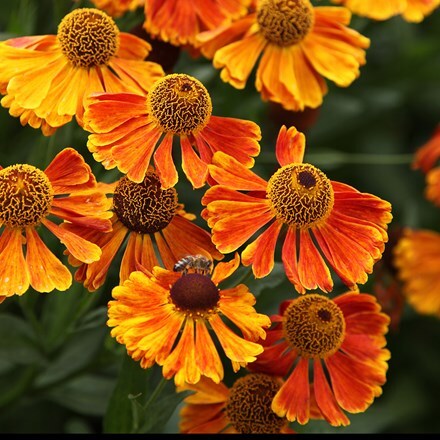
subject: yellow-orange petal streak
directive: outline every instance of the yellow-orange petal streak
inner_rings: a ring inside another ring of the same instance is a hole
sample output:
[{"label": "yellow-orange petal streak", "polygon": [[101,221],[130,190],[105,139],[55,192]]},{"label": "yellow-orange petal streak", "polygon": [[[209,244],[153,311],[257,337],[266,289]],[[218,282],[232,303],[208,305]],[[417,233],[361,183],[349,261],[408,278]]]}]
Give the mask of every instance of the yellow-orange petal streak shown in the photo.
[{"label": "yellow-orange petal streak", "polygon": [[341,410],[335,398],[325,375],[320,358],[313,361],[314,381],[313,383],[314,387],[314,392],[317,404],[323,417],[327,420],[327,422],[333,426],[348,426],[350,422],[346,415]]},{"label": "yellow-orange petal streak", "polygon": [[285,382],[275,396],[272,403],[272,410],[280,417],[285,417],[290,421],[296,421],[301,424],[305,424],[309,421],[310,399],[309,372],[308,373],[309,363],[308,359],[301,358],[292,373]]},{"label": "yellow-orange petal streak", "polygon": [[292,126],[287,129],[285,125],[280,128],[276,143],[276,158],[281,167],[293,163],[302,163],[304,156],[306,140],[304,134],[300,132],[294,127]]},{"label": "yellow-orange petal streak", "polygon": [[62,291],[68,290],[72,283],[72,276],[70,272],[52,252],[47,247],[33,228],[26,228],[26,238],[27,244],[26,261],[30,277],[30,283],[33,288],[40,292],[49,292],[55,289]]},{"label": "yellow-orange petal streak", "polygon": [[283,224],[275,220],[261,235],[244,249],[242,253],[242,263],[246,266],[252,265],[252,270],[256,278],[261,278],[267,276],[272,270],[274,266],[274,259],[275,249],[280,231]]},{"label": "yellow-orange petal streak", "polygon": [[[161,180],[162,188],[166,189],[175,186],[178,180],[178,174],[172,157],[173,133],[166,133],[164,137],[160,143],[153,156],[156,170]],[[127,175],[129,178],[130,176],[128,173]]]},{"label": "yellow-orange petal streak", "polygon": [[7,297],[16,294],[21,295],[28,290],[30,282],[30,274],[23,253],[23,237],[20,229],[12,229],[6,228],[0,237],[0,249],[2,249],[0,256],[0,295]]},{"label": "yellow-orange petal streak", "polygon": [[217,285],[221,282],[229,277],[236,271],[240,264],[240,258],[237,252],[234,254],[234,258],[227,262],[222,262],[217,264],[214,268],[211,278],[213,282]]},{"label": "yellow-orange petal streak", "polygon": [[181,145],[182,157],[182,169],[194,188],[198,188],[202,187],[205,183],[207,178],[208,172],[208,168],[207,163],[201,160],[199,156],[195,152],[191,144],[186,136],[182,136],[180,141]]},{"label": "yellow-orange petal streak", "polygon": [[297,232],[294,228],[288,228],[284,242],[282,248],[282,261],[285,269],[286,275],[289,280],[294,286],[297,291],[302,294],[306,292],[304,287],[300,280],[298,269],[297,246],[297,240],[296,236]]},{"label": "yellow-orange petal streak", "polygon": [[209,321],[209,322],[215,333],[226,355],[231,361],[244,364],[255,361],[257,355],[263,352],[263,347],[259,344],[246,340],[237,335],[227,327],[218,315],[213,315]]},{"label": "yellow-orange petal streak", "polygon": [[223,365],[221,359],[204,321],[200,320],[196,320],[195,325],[196,323],[195,358],[195,363],[203,375],[210,378],[217,384],[223,379],[224,373]]},{"label": "yellow-orange petal streak", "polygon": [[66,229],[57,225],[46,218],[42,222],[54,235],[58,237],[60,241],[64,244],[70,253],[77,259],[85,263],[91,263],[98,260],[101,257],[102,251],[97,245],[86,240],[77,235],[72,233]]}]

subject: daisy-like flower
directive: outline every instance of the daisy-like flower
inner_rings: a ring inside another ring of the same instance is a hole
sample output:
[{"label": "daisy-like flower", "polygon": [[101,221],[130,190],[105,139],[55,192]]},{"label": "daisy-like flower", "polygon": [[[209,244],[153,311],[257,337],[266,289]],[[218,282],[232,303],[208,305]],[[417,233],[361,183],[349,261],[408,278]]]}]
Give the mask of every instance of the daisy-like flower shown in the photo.
[{"label": "daisy-like flower", "polygon": [[74,116],[81,126],[85,99],[91,92],[131,92],[143,94],[149,89],[153,82],[164,75],[162,67],[158,64],[144,60],[152,47],[149,43],[131,34],[120,32],[113,19],[104,12],[93,8],[79,8],[66,15],[59,24],[57,35],[29,36],[10,39],[0,43],[0,93],[5,95],[0,102],[3,107],[8,108],[11,115],[20,118],[22,125],[28,124],[34,128],[41,128],[44,135],[51,135],[60,127],[71,121]]},{"label": "daisy-like flower", "polygon": [[252,167],[254,163],[253,156],[259,155],[260,147],[261,131],[258,125],[251,121],[227,117],[212,116],[212,105],[210,95],[202,83],[194,77],[184,74],[169,74],[157,81],[146,96],[126,93],[106,94],[98,94],[91,97],[84,116],[85,129],[92,133],[89,137],[87,145],[96,160],[107,169],[116,167],[130,179],[136,182],[142,182],[148,169],[152,157],[163,187],[170,188],[178,182],[178,175],[172,156],[173,138],[177,137],[180,141],[182,169],[194,188],[202,187],[208,178],[208,166],[215,151],[222,151],[233,156],[246,167]]},{"label": "daisy-like flower", "polygon": [[271,324],[268,316],[257,313],[254,308],[255,298],[245,285],[241,284],[227,289],[220,289],[217,285],[233,274],[240,264],[237,253],[232,261],[225,263],[218,263],[213,270],[212,277],[206,274],[169,271],[155,266],[150,276],[140,271],[133,272],[123,285],[115,287],[112,292],[114,300],[108,303],[108,326],[112,327],[111,334],[121,344],[125,345],[128,353],[133,359],[140,362],[141,367],[148,368],[156,363],[162,367],[163,376],[168,380],[174,376],[175,386],[181,386],[185,383],[196,384],[204,375],[218,384],[223,378],[224,374],[223,364],[209,330],[213,331],[219,344],[232,365],[235,372],[249,363],[255,361],[257,355],[263,351],[261,344],[254,341],[265,339],[265,329]]},{"label": "daisy-like flower", "polygon": [[262,373],[249,373],[237,379],[229,389],[223,382],[217,384],[208,378],[203,378],[196,384],[186,384],[176,390],[180,392],[188,390],[195,392],[184,399],[185,404],[180,411],[180,419],[179,428],[181,433],[186,434],[273,434],[294,433],[286,419],[276,415],[271,408],[272,400],[282,385],[282,379]]},{"label": "daisy-like flower", "polygon": [[[374,296],[367,294],[349,292],[331,299],[319,294],[309,294],[281,303],[279,315],[271,316],[273,325],[267,332],[267,339],[263,341],[264,351],[253,364],[247,367],[252,371],[284,377],[285,381],[273,399],[272,408],[277,415],[305,425],[311,417],[313,406],[317,405],[323,418],[333,426],[347,426],[350,422],[345,412],[356,413],[365,411],[372,403],[374,399],[382,394],[382,386],[385,382],[390,352],[385,348],[386,344],[385,335],[388,331],[389,317],[382,312]],[[313,384],[310,380],[309,374],[313,375]]]},{"label": "daisy-like flower", "polygon": [[402,291],[407,300],[416,311],[422,314],[434,315],[440,318],[440,233],[428,230],[414,230],[406,227],[394,250],[394,263],[398,272],[398,276],[402,283]]},{"label": "daisy-like flower", "polygon": [[126,12],[135,10],[139,7],[143,6],[146,0],[90,0],[98,9],[104,10],[108,14],[115,18],[119,17],[125,14]]},{"label": "daisy-like flower", "polygon": [[194,45],[197,34],[208,29],[213,29],[226,24],[246,14],[251,0],[163,0],[145,0],[145,16],[144,27],[148,33],[174,45],[178,46],[189,45]]},{"label": "daisy-like flower", "polygon": [[69,255],[69,263],[73,266],[79,266],[74,278],[83,284],[90,291],[94,291],[103,285],[111,264],[120,250],[124,249],[119,272],[120,284],[128,278],[131,272],[136,270],[151,271],[154,266],[162,266],[171,270],[179,259],[187,255],[204,255],[210,259],[222,259],[223,255],[213,246],[209,233],[194,223],[195,215],[186,213],[182,204],[178,203],[177,193],[174,188],[161,189],[159,178],[151,168],[142,183],[135,183],[124,176],[117,183],[107,187],[107,192],[112,195],[112,232],[107,233],[95,231],[79,225],[71,224],[63,225],[66,229],[95,243],[102,249],[102,255],[99,261],[86,263],[77,260],[74,255]]},{"label": "daisy-like flower", "polygon": [[221,69],[220,75],[222,80],[239,89],[244,88],[253,69],[257,64],[255,86],[264,101],[271,101],[279,103],[288,110],[302,110],[306,107],[316,108],[320,106],[327,91],[326,78],[341,87],[347,87],[360,75],[360,67],[366,63],[365,51],[369,46],[370,40],[348,26],[352,16],[348,9],[340,7],[313,7],[309,0],[260,0],[255,11],[227,26],[198,34],[198,48],[206,58],[213,59],[214,68]]},{"label": "daisy-like flower", "polygon": [[[99,259],[102,251],[98,246],[63,228],[55,222],[55,218],[96,231],[107,232],[111,230],[109,203],[104,193],[97,189],[95,177],[81,155],[71,148],[66,148],[57,155],[44,171],[28,164],[17,164],[0,169],[0,226],[2,230],[0,238],[0,298],[24,294],[30,287],[40,292],[48,292],[54,289],[62,291],[71,287],[72,279],[70,271],[46,245],[39,234],[39,229],[44,226],[61,241],[72,255],[80,261],[90,263]],[[22,248],[26,248],[26,256]]]},{"label": "daisy-like flower", "polygon": [[440,0],[389,0],[385,1],[381,0],[332,0],[333,3],[341,4],[347,7],[355,14],[376,20],[386,20],[397,15],[401,15],[406,21],[418,23],[422,21],[427,16],[433,12],[440,4]]},{"label": "daisy-like flower", "polygon": [[436,128],[432,136],[429,141],[417,150],[412,164],[413,168],[422,170],[426,175],[426,185],[425,194],[426,198],[432,202],[437,206],[440,206],[440,166],[437,166],[440,158],[440,123]]},{"label": "daisy-like flower", "polygon": [[390,204],[374,195],[360,192],[348,185],[330,180],[321,170],[308,163],[303,163],[305,136],[292,127],[281,126],[276,144],[276,155],[280,168],[266,181],[231,157],[221,152],[216,152],[209,168],[211,176],[218,184],[208,189],[202,199],[203,209],[202,214],[212,231],[212,240],[221,253],[233,252],[258,232],[258,236],[242,251],[242,261],[245,266],[251,265],[255,277],[260,278],[269,274],[274,266],[274,253],[281,230],[285,232],[281,256],[287,276],[298,292],[305,293],[306,289],[320,289],[327,293],[334,287],[328,264],[350,289],[356,289],[358,283],[362,284],[367,281],[367,274],[371,273],[374,263],[381,258],[387,239],[387,226],[392,218]]}]

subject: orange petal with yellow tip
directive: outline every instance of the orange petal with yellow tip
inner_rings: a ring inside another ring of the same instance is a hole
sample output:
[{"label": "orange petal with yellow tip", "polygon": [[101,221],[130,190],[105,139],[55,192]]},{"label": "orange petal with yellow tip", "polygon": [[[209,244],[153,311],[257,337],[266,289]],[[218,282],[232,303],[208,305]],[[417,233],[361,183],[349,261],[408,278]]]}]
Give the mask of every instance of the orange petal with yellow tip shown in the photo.
[{"label": "orange petal with yellow tip", "polygon": [[305,424],[309,421],[310,411],[310,396],[309,373],[309,360],[301,357],[298,363],[290,375],[275,396],[272,402],[272,410],[280,417],[285,417],[290,421],[296,421],[301,424]]},{"label": "orange petal with yellow tip", "polygon": [[58,153],[49,165],[44,171],[51,183],[55,195],[65,194],[74,191],[78,191],[94,187],[96,185],[96,181],[93,175],[90,167],[85,161],[83,157],[73,148],[65,148],[59,153]]},{"label": "orange petal with yellow tip", "polygon": [[217,384],[224,378],[224,371],[222,362],[215,345],[208,331],[205,321],[201,320],[195,320],[196,327],[195,344],[195,362],[202,375],[207,377]]},{"label": "orange petal with yellow tip", "polygon": [[47,247],[33,228],[26,228],[26,237],[27,243],[26,262],[29,269],[31,286],[37,291],[42,292],[49,292],[55,289],[62,291],[68,290],[72,283],[72,276],[70,272],[52,252]]},{"label": "orange petal with yellow tip", "polygon": [[13,229],[5,228],[0,238],[0,248],[2,250],[0,254],[0,296],[8,297],[16,294],[21,295],[28,290],[30,282],[30,273],[23,254],[23,237],[20,229]]},{"label": "orange petal with yellow tip", "polygon": [[153,156],[156,170],[160,178],[162,188],[165,189],[175,186],[178,180],[178,174],[172,157],[173,135],[172,133],[167,133],[162,140]]},{"label": "orange petal with yellow tip", "polygon": [[330,387],[322,366],[320,358],[313,361],[314,385],[314,393],[316,400],[316,402],[320,410],[322,415],[331,426],[348,426],[350,422],[346,415],[341,410]]},{"label": "orange petal with yellow tip", "polygon": [[209,321],[227,357],[232,361],[244,364],[255,361],[257,355],[263,352],[263,347],[259,344],[246,340],[237,335],[227,327],[218,315],[213,315]]},{"label": "orange petal with yellow tip", "polygon": [[299,230],[299,245],[298,268],[299,279],[304,288],[311,290],[318,288],[325,292],[330,292],[333,288],[333,282],[331,278],[330,270],[313,242],[310,235],[309,230]]},{"label": "orange petal with yellow tip", "polygon": [[247,168],[236,159],[228,154],[219,151],[214,154],[212,161],[212,165],[208,166],[210,174],[217,183],[233,189],[252,191],[266,191],[267,186],[267,182],[258,176],[252,171]]},{"label": "orange petal with yellow tip", "polygon": [[41,221],[66,247],[71,254],[80,261],[86,263],[91,263],[98,260],[101,256],[102,252],[98,246],[63,228],[50,221],[46,218]]},{"label": "orange petal with yellow tip", "polygon": [[163,376],[167,379],[174,377],[174,379],[176,386],[180,386],[186,383],[196,383],[200,380],[201,374],[200,368],[196,365],[195,356],[194,322],[192,318],[187,318],[183,331],[177,344],[171,353],[163,363]]},{"label": "orange petal with yellow tip", "polygon": [[274,257],[275,249],[280,231],[283,224],[275,220],[259,237],[246,247],[242,253],[242,261],[245,266],[248,266],[252,264],[252,270],[256,278],[261,278],[266,276],[273,270],[274,264]]},{"label": "orange petal with yellow tip", "polygon": [[178,393],[185,390],[192,390],[196,392],[185,397],[185,402],[189,404],[200,404],[204,405],[208,404],[225,403],[229,394],[229,388],[222,382],[217,383],[206,377],[202,376],[197,384],[185,384],[177,389]]},{"label": "orange petal with yellow tip", "polygon": [[194,188],[198,188],[202,187],[205,183],[207,178],[208,172],[208,168],[206,163],[200,159],[198,155],[194,151],[193,147],[186,136],[182,136],[180,140],[182,155],[182,169]]},{"label": "orange petal with yellow tip", "polygon": [[303,163],[306,140],[304,134],[300,132],[293,126],[287,129],[284,124],[279,131],[276,143],[276,157],[280,166],[283,166],[294,163]]},{"label": "orange petal with yellow tip", "polygon": [[239,254],[235,251],[233,259],[227,262],[221,262],[216,265],[213,271],[211,279],[217,285],[232,275],[236,271],[240,264],[240,259]]}]

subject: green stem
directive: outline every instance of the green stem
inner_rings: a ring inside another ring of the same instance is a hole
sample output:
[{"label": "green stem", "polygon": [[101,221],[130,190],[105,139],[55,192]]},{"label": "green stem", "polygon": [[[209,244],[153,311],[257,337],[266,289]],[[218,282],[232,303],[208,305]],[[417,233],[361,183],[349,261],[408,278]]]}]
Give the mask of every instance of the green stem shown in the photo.
[{"label": "green stem", "polygon": [[156,399],[160,394],[167,381],[163,376],[160,381],[151,395],[147,402],[145,406],[145,408],[148,408]]}]

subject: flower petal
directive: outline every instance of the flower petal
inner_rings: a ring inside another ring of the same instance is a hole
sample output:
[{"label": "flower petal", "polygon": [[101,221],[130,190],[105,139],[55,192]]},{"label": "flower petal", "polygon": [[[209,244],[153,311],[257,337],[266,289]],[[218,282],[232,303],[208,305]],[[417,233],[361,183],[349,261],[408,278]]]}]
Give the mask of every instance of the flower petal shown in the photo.
[{"label": "flower petal", "polygon": [[280,165],[283,166],[293,163],[302,163],[303,161],[306,140],[304,134],[300,132],[293,126],[288,129],[287,130],[285,124],[280,128],[276,143],[276,157]]},{"label": "flower petal", "polygon": [[166,189],[175,186],[178,180],[178,174],[175,166],[173,160],[172,155],[173,133],[167,133],[159,145],[154,155],[154,161],[157,172],[160,178],[161,184],[163,189]]}]

